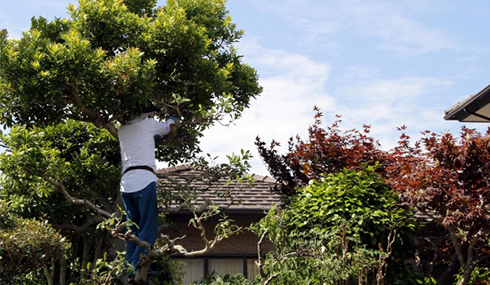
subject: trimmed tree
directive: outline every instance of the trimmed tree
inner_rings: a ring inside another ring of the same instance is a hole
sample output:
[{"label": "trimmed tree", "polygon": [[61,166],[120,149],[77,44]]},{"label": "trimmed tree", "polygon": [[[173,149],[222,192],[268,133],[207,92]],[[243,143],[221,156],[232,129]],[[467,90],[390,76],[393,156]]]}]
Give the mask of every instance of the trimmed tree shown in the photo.
[{"label": "trimmed tree", "polygon": [[[241,113],[261,91],[255,70],[243,62],[233,45],[242,37],[243,31],[237,29],[226,9],[224,0],[181,0],[167,1],[166,6],[156,7],[156,0],[131,1],[115,0],[80,0],[78,6],[69,5],[69,18],[49,21],[43,18],[33,19],[30,30],[24,33],[21,39],[8,39],[6,30],[0,33],[0,121],[12,129],[10,136],[3,136],[4,142],[10,144],[11,155],[3,157],[3,172],[10,184],[19,186],[6,191],[15,191],[22,183],[29,186],[21,191],[30,190],[31,202],[35,195],[58,195],[59,203],[85,206],[74,212],[81,220],[64,221],[70,215],[58,217],[62,226],[86,230],[102,220],[112,219],[117,210],[117,199],[118,162],[113,145],[117,145],[117,126],[134,115],[136,107],[150,99],[158,107],[164,109],[161,120],[173,115],[181,119],[174,132],[159,143],[157,158],[170,163],[192,160],[199,151],[199,139],[205,130],[217,123],[226,124],[240,117]],[[54,137],[45,137],[52,126],[57,126],[61,140],[59,144]],[[135,236],[114,231],[121,239],[138,241]],[[153,252],[160,255],[176,250],[169,241],[165,250]],[[77,128],[89,128],[88,137],[78,137]],[[236,179],[237,171],[226,173]],[[136,279],[146,279],[138,273]],[[37,204],[33,203],[26,208],[34,208]],[[94,223],[83,228],[90,221]],[[16,182],[15,177],[23,178]]]}]

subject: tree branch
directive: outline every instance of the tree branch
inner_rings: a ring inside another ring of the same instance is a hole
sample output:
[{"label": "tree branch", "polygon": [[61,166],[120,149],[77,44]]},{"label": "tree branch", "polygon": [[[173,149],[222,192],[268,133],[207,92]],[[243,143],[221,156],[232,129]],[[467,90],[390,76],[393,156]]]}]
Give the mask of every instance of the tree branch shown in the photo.
[{"label": "tree branch", "polygon": [[118,133],[117,129],[111,121],[102,119],[100,113],[95,110],[88,108],[83,102],[78,93],[78,89],[75,80],[69,83],[71,87],[70,94],[73,100],[73,104],[83,113],[87,115],[91,120],[89,121],[98,127],[103,127],[107,129],[115,138],[118,138]]},{"label": "tree branch", "polygon": [[456,227],[453,225],[452,225],[447,226],[447,227],[450,234],[450,238],[455,249],[456,253],[457,256],[461,266],[464,266],[465,264],[464,256],[462,250],[459,245],[458,243],[458,239],[456,235]]},{"label": "tree branch", "polygon": [[86,220],[84,224],[80,226],[75,225],[70,223],[60,224],[62,225],[56,224],[52,226],[59,229],[64,229],[73,230],[78,233],[80,233],[84,231],[90,227],[91,226],[99,223],[103,221],[105,218],[101,216],[100,216],[90,219]]},{"label": "tree branch", "polygon": [[262,278],[266,278],[267,276],[263,268],[263,255],[262,244],[265,238],[269,231],[269,229],[266,229],[259,240],[257,244],[258,256],[258,260],[255,262],[259,270],[260,274]]},{"label": "tree branch", "polygon": [[88,200],[86,199],[77,199],[72,197],[66,190],[63,184],[52,179],[45,174],[42,175],[43,179],[44,179],[51,184],[66,198],[69,203],[77,205],[82,205],[87,206],[98,214],[104,217],[108,218],[112,217],[110,213],[101,209]]}]

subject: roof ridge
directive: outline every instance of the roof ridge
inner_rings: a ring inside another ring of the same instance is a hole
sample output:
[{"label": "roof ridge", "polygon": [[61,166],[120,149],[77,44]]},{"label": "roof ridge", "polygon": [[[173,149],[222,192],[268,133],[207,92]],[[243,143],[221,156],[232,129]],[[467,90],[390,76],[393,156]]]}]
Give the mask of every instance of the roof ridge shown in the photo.
[{"label": "roof ridge", "polygon": [[[165,168],[157,169],[156,172],[164,174],[165,173],[172,173],[188,171],[193,170],[197,170],[190,164],[181,164],[183,165],[178,165]],[[276,179],[270,176],[264,175],[251,174],[256,181],[263,182],[276,183],[277,181]]]},{"label": "roof ridge", "polygon": [[185,171],[194,170],[194,167],[190,164],[181,164],[183,165],[178,165],[165,168],[162,168],[155,171],[158,173],[167,173],[180,172]]}]

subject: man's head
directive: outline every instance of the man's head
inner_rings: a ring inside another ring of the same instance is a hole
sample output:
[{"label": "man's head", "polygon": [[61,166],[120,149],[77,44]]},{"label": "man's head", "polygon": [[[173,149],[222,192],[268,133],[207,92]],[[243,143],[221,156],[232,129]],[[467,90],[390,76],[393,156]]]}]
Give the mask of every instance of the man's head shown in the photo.
[{"label": "man's head", "polygon": [[133,111],[133,112],[128,113],[127,115],[122,122],[124,124],[131,124],[133,123],[144,119],[153,117],[156,113],[161,113],[161,110],[155,106],[154,105],[150,100],[147,100],[147,101],[143,103],[138,105]]},{"label": "man's head", "polygon": [[148,101],[140,105],[141,114],[142,113],[161,113],[161,110],[159,109],[155,106],[153,104],[150,100],[146,100]]}]

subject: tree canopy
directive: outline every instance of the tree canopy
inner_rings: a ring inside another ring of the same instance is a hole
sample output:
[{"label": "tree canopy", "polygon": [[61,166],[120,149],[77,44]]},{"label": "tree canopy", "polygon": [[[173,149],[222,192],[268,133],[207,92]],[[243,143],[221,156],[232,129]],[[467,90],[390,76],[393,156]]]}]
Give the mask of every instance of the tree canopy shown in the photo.
[{"label": "tree canopy", "polygon": [[[199,152],[199,139],[205,130],[217,123],[226,124],[240,117],[241,113],[261,92],[256,71],[245,62],[234,46],[244,34],[232,21],[223,0],[168,0],[164,6],[156,7],[156,0],[80,0],[77,5],[69,4],[68,17],[49,20],[42,17],[32,19],[30,29],[22,34],[21,39],[10,39],[6,30],[0,31],[0,122],[11,130],[0,138],[7,150],[0,158],[2,177],[1,197],[9,197],[9,210],[24,217],[46,219],[72,242],[68,266],[65,260],[45,271],[51,283],[57,280],[64,285],[70,278],[65,272],[81,272],[80,282],[89,277],[91,260],[95,261],[111,248],[113,241],[109,240],[108,232],[122,239],[138,241],[136,236],[124,232],[124,223],[115,223],[118,217],[118,181],[120,177],[120,159],[117,147],[117,130],[120,125],[141,111],[141,106],[150,100],[163,111],[159,119],[163,120],[171,116],[179,117],[175,132],[158,143],[157,158],[170,163],[194,160]],[[163,255],[176,250],[173,241],[163,241],[163,250],[159,252],[143,243],[138,244],[154,251],[152,256]],[[219,206],[207,203],[213,214],[219,213]],[[235,172],[224,174],[235,180],[239,174]],[[59,280],[53,277],[51,272],[60,272]],[[161,199],[170,202],[180,202],[167,197]],[[205,218],[196,213],[197,222]],[[138,275],[137,279],[143,281],[147,277]],[[110,231],[100,230],[106,225]],[[152,260],[146,260],[146,269]],[[193,195],[186,202],[197,198]],[[95,226],[104,221],[100,228]],[[227,230],[223,235],[231,235]]]},{"label": "tree canopy", "polygon": [[[168,0],[165,6],[155,7],[155,0],[134,1],[112,0],[80,0],[78,6],[69,4],[69,18],[57,19],[49,21],[41,17],[37,19],[33,18],[30,30],[23,33],[22,39],[8,39],[5,30],[0,38],[0,120],[9,127],[16,123],[31,125],[47,125],[67,118],[91,123],[98,127],[104,127],[117,137],[117,124],[137,112],[137,107],[148,99],[164,110],[163,116],[179,116],[183,121],[180,127],[181,140],[173,143],[173,147],[180,142],[180,147],[189,152],[179,152],[180,157],[198,149],[198,138],[202,135],[202,131],[228,115],[233,119],[238,118],[245,107],[261,92],[256,71],[243,62],[233,45],[242,37],[243,31],[237,29],[226,9],[224,0]],[[170,156],[168,152],[161,155]]]},{"label": "tree canopy", "polygon": [[431,220],[431,226],[437,226],[445,230],[449,238],[444,241],[444,232],[434,241],[427,237],[418,237],[421,252],[432,253],[428,260],[421,260],[418,264],[419,269],[429,276],[433,276],[434,261],[446,264],[444,273],[437,276],[440,283],[449,282],[460,266],[463,273],[458,281],[462,284],[469,284],[472,272],[476,272],[481,268],[489,268],[490,248],[488,243],[490,219],[490,189],[488,185],[490,174],[489,162],[490,130],[483,134],[463,126],[459,138],[449,133],[439,134],[425,131],[420,139],[412,143],[407,135],[403,133],[405,126],[398,128],[401,132],[399,144],[391,150],[383,150],[375,139],[369,135],[370,126],[365,125],[361,131],[355,129],[342,132],[339,119],[325,129],[321,125],[322,114],[319,108],[315,108],[315,122],[309,129],[308,139],[290,138],[287,152],[282,154],[277,151],[278,142],[274,141],[269,145],[257,138],[256,145],[272,176],[280,182],[276,190],[285,195],[284,204],[287,206],[297,194],[298,189],[307,186],[309,181],[322,179],[322,175],[341,172],[343,168],[359,170],[362,165],[379,165],[376,170],[391,188],[399,194],[401,205],[413,207],[418,213]]}]

